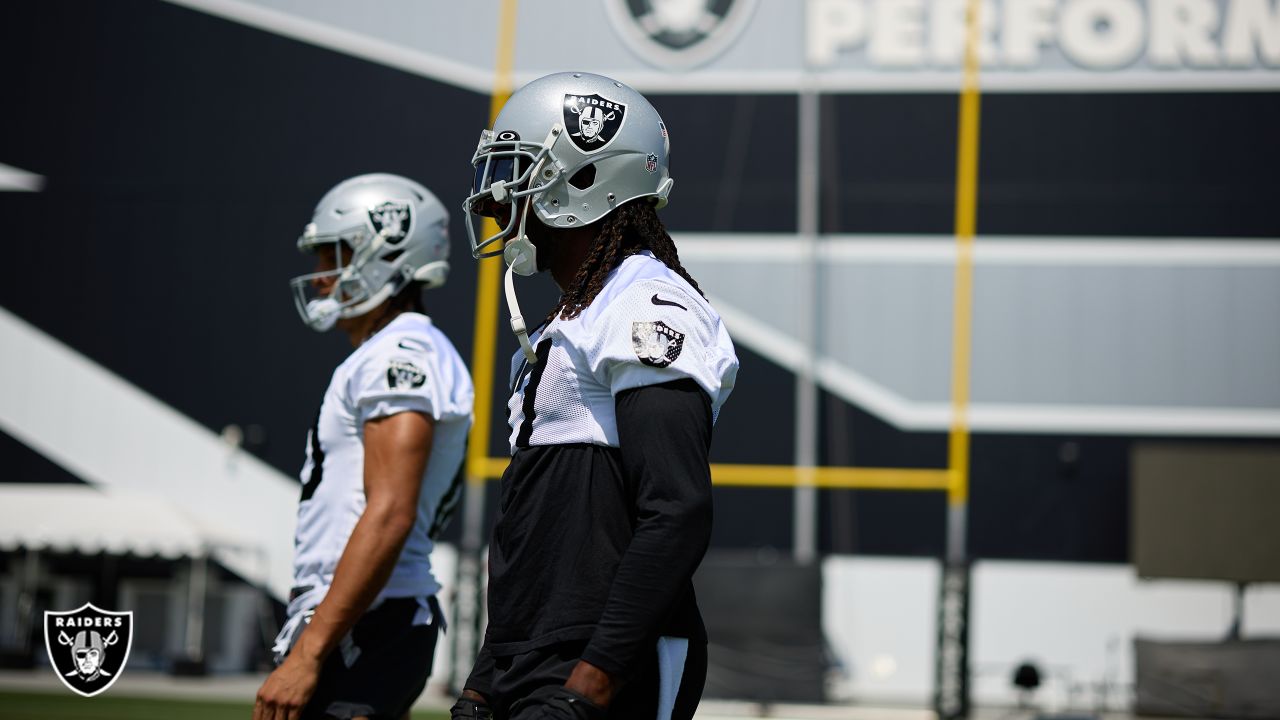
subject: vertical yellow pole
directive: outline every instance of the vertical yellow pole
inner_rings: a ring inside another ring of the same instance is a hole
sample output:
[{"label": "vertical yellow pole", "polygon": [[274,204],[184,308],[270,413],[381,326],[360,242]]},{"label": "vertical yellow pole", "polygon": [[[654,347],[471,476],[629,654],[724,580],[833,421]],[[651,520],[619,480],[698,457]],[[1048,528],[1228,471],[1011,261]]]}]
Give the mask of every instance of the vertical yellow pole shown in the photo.
[{"label": "vertical yellow pole", "polygon": [[949,502],[953,506],[967,503],[969,484],[969,456],[970,442],[968,421],[972,320],[972,255],[976,229],[978,170],[978,148],[980,117],[979,68],[979,16],[980,0],[969,0],[966,20],[967,26],[963,83],[960,98],[958,135],[955,228],[957,254],[954,279],[952,365],[952,416],[950,425],[948,463],[951,479],[948,491]]},{"label": "vertical yellow pole", "polygon": [[[502,262],[497,257],[479,261],[478,270],[473,353],[471,365],[475,389],[474,420],[469,439],[467,465],[467,476],[470,483],[483,483],[488,475],[486,462],[489,452],[489,436],[492,419],[491,410],[493,399],[499,288]],[[498,31],[494,86],[490,104],[489,127],[493,125],[499,112],[511,94],[517,10],[517,0],[502,0]],[[495,221],[486,218],[483,223],[482,236],[487,237],[498,231]]]}]

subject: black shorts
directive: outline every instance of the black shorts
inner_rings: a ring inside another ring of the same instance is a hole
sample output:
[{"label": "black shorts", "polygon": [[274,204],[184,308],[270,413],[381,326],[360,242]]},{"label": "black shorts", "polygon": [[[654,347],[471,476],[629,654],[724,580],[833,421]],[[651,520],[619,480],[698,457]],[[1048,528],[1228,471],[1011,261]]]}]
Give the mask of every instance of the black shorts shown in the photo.
[{"label": "black shorts", "polygon": [[[494,658],[489,701],[497,720],[519,720],[534,711],[568,679],[586,645],[586,640],[556,644],[518,655]],[[653,720],[658,717],[660,672],[657,650],[646,659],[639,672],[627,682],[613,699],[608,709],[609,720]],[[690,640],[684,666],[680,670],[681,680],[670,716],[671,720],[689,720],[698,706],[705,682],[707,667],[707,649],[704,642]]]},{"label": "black shorts", "polygon": [[360,653],[351,667],[345,666],[340,649],[335,649],[325,661],[315,692],[303,713],[303,719],[337,718],[341,720],[364,716],[381,720],[399,720],[423,691],[431,671],[442,614],[434,595],[429,600],[433,618],[430,624],[413,626],[412,620],[419,607],[415,598],[389,598],[376,608],[365,613],[352,629],[352,638]]}]

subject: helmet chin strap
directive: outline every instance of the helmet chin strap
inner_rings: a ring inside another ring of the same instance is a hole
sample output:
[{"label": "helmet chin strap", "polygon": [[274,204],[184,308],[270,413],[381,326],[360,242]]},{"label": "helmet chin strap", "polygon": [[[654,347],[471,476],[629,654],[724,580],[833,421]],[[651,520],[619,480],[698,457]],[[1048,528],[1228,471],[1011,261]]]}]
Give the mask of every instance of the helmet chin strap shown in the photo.
[{"label": "helmet chin strap", "polygon": [[525,198],[525,204],[516,238],[507,242],[503,254],[507,269],[504,279],[505,294],[511,318],[510,322],[511,328],[517,339],[526,358],[530,364],[537,364],[537,357],[528,336],[528,331],[519,306],[514,287],[514,274],[529,276],[537,273],[536,249],[524,234],[528,215],[531,210],[531,196]]}]

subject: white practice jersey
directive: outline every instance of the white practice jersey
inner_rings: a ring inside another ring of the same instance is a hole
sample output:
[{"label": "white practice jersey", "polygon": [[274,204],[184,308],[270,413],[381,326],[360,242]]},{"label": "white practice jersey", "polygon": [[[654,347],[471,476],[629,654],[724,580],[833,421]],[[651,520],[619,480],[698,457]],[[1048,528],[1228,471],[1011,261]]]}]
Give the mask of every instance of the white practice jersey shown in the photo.
[{"label": "white practice jersey", "polygon": [[447,337],[423,314],[403,313],[359,347],[335,370],[310,433],[301,478],[303,484],[295,542],[295,586],[328,587],[351,532],[365,509],[363,428],[366,421],[408,411],[421,412],[435,420],[432,448],[422,481],[417,519],[381,597],[419,597],[436,593],[441,587],[431,572],[430,557],[434,537],[461,496],[461,466],[473,410],[473,384],[464,363]]},{"label": "white practice jersey", "polygon": [[509,404],[510,442],[512,455],[521,447],[582,443],[618,447],[614,397],[625,390],[692,378],[710,396],[713,420],[734,386],[738,364],[732,342],[718,314],[690,284],[646,251],[626,258],[613,272],[595,300],[577,317],[566,321],[557,317],[531,338],[540,362],[528,365],[520,352],[513,357]]}]

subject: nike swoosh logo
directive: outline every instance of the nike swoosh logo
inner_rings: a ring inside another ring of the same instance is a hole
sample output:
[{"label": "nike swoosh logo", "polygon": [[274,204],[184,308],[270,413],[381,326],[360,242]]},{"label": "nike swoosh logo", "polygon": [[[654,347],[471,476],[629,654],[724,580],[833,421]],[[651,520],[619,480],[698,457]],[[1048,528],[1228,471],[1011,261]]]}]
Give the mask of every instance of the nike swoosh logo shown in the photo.
[{"label": "nike swoosh logo", "polygon": [[420,346],[414,345],[406,345],[404,341],[398,341],[398,347],[408,350],[417,352],[421,352],[425,350],[425,348]]},{"label": "nike swoosh logo", "polygon": [[651,299],[652,304],[661,306],[664,305],[677,307],[683,310],[687,311],[687,308],[680,304],[675,302],[662,299],[656,294],[654,294]]}]

